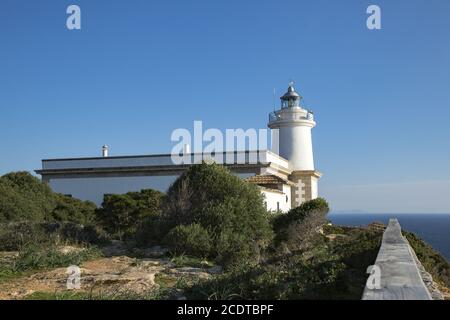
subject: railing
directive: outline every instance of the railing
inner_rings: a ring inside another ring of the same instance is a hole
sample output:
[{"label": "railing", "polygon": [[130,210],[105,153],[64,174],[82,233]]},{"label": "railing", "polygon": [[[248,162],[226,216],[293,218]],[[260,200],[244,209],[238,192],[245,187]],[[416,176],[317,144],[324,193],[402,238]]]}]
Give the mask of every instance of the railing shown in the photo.
[{"label": "railing", "polygon": [[308,111],[306,112],[306,116],[302,115],[288,113],[289,116],[284,116],[286,115],[281,112],[283,109],[281,110],[272,112],[269,115],[269,122],[273,122],[279,120],[309,120],[313,121],[314,119],[314,115],[312,112]]},{"label": "railing", "polygon": [[[432,300],[431,296],[421,277],[418,266],[414,257],[414,254],[407,240],[402,236],[400,224],[397,219],[390,219],[389,223],[383,235],[382,243],[374,266],[371,266],[373,271],[368,280],[362,298],[364,300]],[[376,284],[377,280],[376,277],[379,277],[378,282],[378,288]]]}]

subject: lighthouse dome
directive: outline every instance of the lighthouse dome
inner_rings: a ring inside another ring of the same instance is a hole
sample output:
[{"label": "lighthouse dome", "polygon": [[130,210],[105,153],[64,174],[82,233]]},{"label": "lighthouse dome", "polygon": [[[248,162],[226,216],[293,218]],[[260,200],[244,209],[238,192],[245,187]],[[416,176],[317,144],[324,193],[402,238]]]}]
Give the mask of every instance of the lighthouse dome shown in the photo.
[{"label": "lighthouse dome", "polygon": [[287,91],[284,95],[280,97],[281,100],[281,104],[282,108],[295,107],[300,107],[300,102],[302,98],[295,90],[294,86],[293,88],[293,83],[291,82],[288,87]]}]

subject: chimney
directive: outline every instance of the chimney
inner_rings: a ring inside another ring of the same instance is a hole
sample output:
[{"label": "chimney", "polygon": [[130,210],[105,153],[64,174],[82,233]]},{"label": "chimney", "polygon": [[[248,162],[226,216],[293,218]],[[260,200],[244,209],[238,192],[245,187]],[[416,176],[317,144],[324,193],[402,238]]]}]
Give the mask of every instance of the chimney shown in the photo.
[{"label": "chimney", "polygon": [[104,157],[108,157],[108,153],[109,147],[106,145],[105,144],[102,148],[102,156]]}]

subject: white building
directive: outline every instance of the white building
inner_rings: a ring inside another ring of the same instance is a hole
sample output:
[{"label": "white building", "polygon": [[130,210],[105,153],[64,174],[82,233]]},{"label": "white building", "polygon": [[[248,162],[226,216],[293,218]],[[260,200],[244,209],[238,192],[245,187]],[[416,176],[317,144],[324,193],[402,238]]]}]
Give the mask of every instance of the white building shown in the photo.
[{"label": "white building", "polygon": [[[318,181],[321,175],[314,167],[311,130],[315,125],[313,114],[301,105],[301,97],[290,84],[287,93],[281,97],[281,108],[269,115],[269,128],[276,129],[274,133],[279,135],[279,155],[267,150],[250,151],[224,152],[222,157],[217,158],[227,159],[225,165],[235,174],[249,182],[257,184],[264,195],[267,208],[274,211],[286,211],[304,202],[318,197]],[[102,157],[58,159],[48,159],[42,160],[42,169],[36,170],[55,192],[61,193],[83,200],[90,200],[98,205],[102,203],[103,195],[113,193],[118,194],[150,188],[165,192],[180,174],[190,166],[189,164],[173,164],[171,154],[126,156],[117,156],[109,157],[107,145],[102,148]],[[186,155],[192,159],[191,164],[198,158],[198,154],[190,153]],[[235,160],[230,163],[230,157]]]}]

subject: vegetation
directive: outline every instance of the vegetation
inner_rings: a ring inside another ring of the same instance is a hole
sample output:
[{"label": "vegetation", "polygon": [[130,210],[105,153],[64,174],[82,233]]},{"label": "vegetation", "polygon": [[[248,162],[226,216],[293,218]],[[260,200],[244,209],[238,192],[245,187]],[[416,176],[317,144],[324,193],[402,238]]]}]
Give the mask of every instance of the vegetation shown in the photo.
[{"label": "vegetation", "polygon": [[416,254],[419,260],[424,267],[432,276],[435,281],[448,288],[450,288],[450,265],[444,257],[443,257],[437,252],[429,245],[422,240],[416,235],[409,232],[403,231],[404,236],[405,236]]},{"label": "vegetation", "polygon": [[44,221],[48,218],[52,210],[56,205],[56,200],[54,195],[48,186],[41,182],[36,178],[26,172],[17,172],[8,174],[0,177],[0,222],[6,222],[22,220]]},{"label": "vegetation", "polygon": [[[179,177],[169,189],[163,211],[162,218],[167,229],[171,228],[166,239],[175,251],[189,253],[197,252],[216,261],[226,267],[248,263],[257,263],[260,258],[261,250],[267,247],[272,237],[272,232],[269,220],[269,216],[265,208],[261,194],[256,186],[245,182],[230,173],[225,167],[214,164],[210,165],[202,163],[189,168],[184,174]],[[203,242],[201,249],[196,241],[201,239]],[[187,241],[181,246],[174,242],[179,241]]]},{"label": "vegetation", "polygon": [[35,222],[54,221],[68,221],[82,224],[86,224],[92,221],[94,217],[95,204],[78,200],[52,192],[48,185],[42,182],[37,178],[26,172],[14,172],[0,177],[0,223],[19,221],[31,221]]},{"label": "vegetation", "polygon": [[264,263],[254,266],[248,266],[232,270],[213,279],[200,282],[187,289],[188,298],[199,299],[360,299],[367,279],[366,267],[374,262],[381,242],[382,233],[358,228],[344,228],[339,230],[341,237],[335,238],[334,229],[325,227],[323,235],[319,233],[317,237],[310,237],[311,244],[291,253],[280,255],[269,255]]},{"label": "vegetation", "polygon": [[29,245],[22,248],[19,252],[18,258],[13,261],[12,267],[14,271],[21,271],[45,269],[47,268],[66,267],[72,265],[79,265],[84,261],[99,257],[101,256],[101,252],[95,247],[78,249],[72,251],[66,252],[61,251],[58,247],[53,246],[47,247],[33,245]]},{"label": "vegetation", "polygon": [[[27,172],[15,172],[0,177],[0,251],[13,251],[18,253],[7,258],[0,258],[0,280],[18,276],[24,272],[35,270],[79,264],[83,261],[99,256],[100,251],[90,244],[102,244],[108,242],[108,236],[99,228],[95,224],[95,214],[96,206],[90,202],[77,200],[57,193],[53,193],[47,185]],[[70,252],[63,252],[59,249],[68,244],[76,245],[77,249]]]},{"label": "vegetation", "polygon": [[0,281],[20,275],[25,272],[58,267],[67,267],[71,265],[79,265],[84,261],[100,257],[102,252],[96,247],[78,248],[74,248],[71,251],[65,252],[60,247],[53,245],[44,245],[28,244],[28,245],[21,247],[17,256],[9,259],[0,259]]},{"label": "vegetation", "polygon": [[112,235],[121,239],[128,238],[136,233],[144,220],[148,218],[154,218],[160,216],[161,204],[164,194],[158,191],[148,189],[137,192],[132,192],[122,195],[108,194],[104,196],[104,200],[101,208],[96,211],[99,224]]},{"label": "vegetation", "polygon": [[[37,270],[75,265],[101,256],[101,247],[113,239],[131,249],[142,254],[151,245],[165,245],[169,250],[168,257],[175,268],[188,267],[207,269],[220,264],[223,268],[223,272],[210,278],[193,283],[170,274],[157,274],[155,280],[161,287],[157,290],[139,295],[132,293],[88,292],[78,293],[56,292],[52,293],[36,292],[27,298],[35,299],[161,299],[176,297],[181,289],[188,298],[201,299],[360,299],[367,277],[366,268],[374,262],[381,243],[382,230],[333,226],[328,224],[326,216],[330,208],[324,198],[308,201],[284,214],[273,214],[266,211],[261,193],[256,186],[245,182],[233,175],[224,166],[201,164],[192,166],[173,183],[166,195],[153,189],[119,195],[105,195],[102,207],[98,208],[92,203],[53,193],[47,185],[24,171],[0,176],[0,251],[8,251],[8,255],[0,255],[0,282]],[[404,232],[419,259],[433,278],[445,286],[450,287],[450,267],[448,262],[415,235]],[[70,250],[61,250],[68,245]]]},{"label": "vegetation", "polygon": [[23,247],[32,244],[45,246],[52,245],[62,245],[66,244],[87,245],[91,244],[96,245],[101,245],[109,243],[109,236],[101,229],[93,225],[82,225],[70,222],[26,222],[16,222],[0,224],[0,251],[18,251]]},{"label": "vegetation", "polygon": [[287,214],[280,214],[275,218],[273,220],[273,227],[276,235],[275,240],[275,245],[277,246],[277,250],[281,247],[289,252],[303,250],[314,243],[312,238],[319,237],[318,231],[327,221],[326,216],[329,211],[328,203],[323,198],[319,198],[314,200],[306,202],[296,208],[291,209]]},{"label": "vegetation", "polygon": [[193,224],[189,225],[180,225],[173,228],[166,236],[164,242],[171,247],[173,252],[177,254],[186,254],[198,257],[207,257],[211,252],[211,247],[212,241],[209,235],[207,230],[203,228],[200,224]]}]

